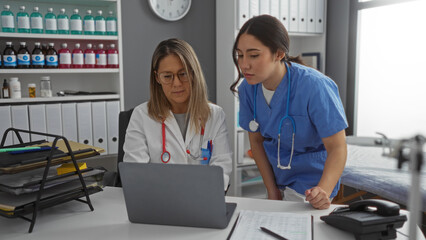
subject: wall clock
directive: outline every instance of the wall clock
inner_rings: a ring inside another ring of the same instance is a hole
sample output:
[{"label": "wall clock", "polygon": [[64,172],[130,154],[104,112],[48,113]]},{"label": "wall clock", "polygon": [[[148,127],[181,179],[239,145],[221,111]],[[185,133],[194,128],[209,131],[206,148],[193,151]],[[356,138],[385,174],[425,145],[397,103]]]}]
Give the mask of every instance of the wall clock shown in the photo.
[{"label": "wall clock", "polygon": [[153,12],[159,17],[165,20],[170,21],[176,21],[182,19],[189,11],[191,4],[191,0],[148,0],[150,6]]}]

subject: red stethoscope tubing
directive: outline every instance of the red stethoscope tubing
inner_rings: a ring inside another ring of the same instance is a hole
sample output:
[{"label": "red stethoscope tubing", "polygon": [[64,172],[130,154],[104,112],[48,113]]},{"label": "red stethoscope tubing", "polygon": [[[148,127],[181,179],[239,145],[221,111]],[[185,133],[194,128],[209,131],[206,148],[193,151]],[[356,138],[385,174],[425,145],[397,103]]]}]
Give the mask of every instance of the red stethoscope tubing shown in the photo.
[{"label": "red stethoscope tubing", "polygon": [[[170,153],[166,150],[166,143],[165,126],[164,121],[163,119],[162,126],[162,139],[163,151],[161,155],[161,161],[164,163],[168,163],[170,161],[171,157]],[[164,160],[164,155],[165,153],[168,157],[168,159],[166,160]]]},{"label": "red stethoscope tubing", "polygon": [[[163,150],[161,156],[161,161],[164,163],[168,163],[170,161],[171,157],[170,153],[166,150],[166,139],[165,124],[163,119],[162,124],[162,142]],[[204,129],[202,126],[201,131],[201,136],[204,136]],[[186,153],[191,154],[188,148]],[[164,160],[164,157],[167,156],[167,160]]]}]

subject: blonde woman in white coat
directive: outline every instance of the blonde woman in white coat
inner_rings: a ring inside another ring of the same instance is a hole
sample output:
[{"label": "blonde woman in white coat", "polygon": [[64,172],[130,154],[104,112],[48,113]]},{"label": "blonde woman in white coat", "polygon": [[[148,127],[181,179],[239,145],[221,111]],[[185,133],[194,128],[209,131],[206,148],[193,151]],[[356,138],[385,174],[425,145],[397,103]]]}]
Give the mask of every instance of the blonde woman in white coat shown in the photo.
[{"label": "blonde woman in white coat", "polygon": [[159,163],[168,164],[192,164],[215,165],[222,167],[224,174],[225,191],[229,183],[229,178],[232,168],[232,153],[229,147],[227,130],[225,123],[225,115],[222,108],[208,102],[206,83],[197,57],[191,46],[183,40],[175,39],[168,39],[160,43],[154,52],[151,65],[150,82],[150,100],[136,107],[133,112],[126,133],[124,148],[124,161]]}]

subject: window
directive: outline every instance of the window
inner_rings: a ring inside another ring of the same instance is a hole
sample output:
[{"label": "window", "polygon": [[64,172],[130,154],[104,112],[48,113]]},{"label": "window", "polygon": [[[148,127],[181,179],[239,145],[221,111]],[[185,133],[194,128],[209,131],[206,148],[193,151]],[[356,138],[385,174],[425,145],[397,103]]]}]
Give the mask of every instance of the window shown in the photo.
[{"label": "window", "polygon": [[406,138],[419,134],[426,135],[426,19],[423,14],[426,7],[426,0],[419,0],[415,1],[394,1],[390,4],[383,0],[381,4],[371,4],[376,1],[367,2],[358,4],[358,21],[355,77],[356,87],[355,94],[354,135],[361,136],[377,136],[376,132],[381,132],[392,138]]}]

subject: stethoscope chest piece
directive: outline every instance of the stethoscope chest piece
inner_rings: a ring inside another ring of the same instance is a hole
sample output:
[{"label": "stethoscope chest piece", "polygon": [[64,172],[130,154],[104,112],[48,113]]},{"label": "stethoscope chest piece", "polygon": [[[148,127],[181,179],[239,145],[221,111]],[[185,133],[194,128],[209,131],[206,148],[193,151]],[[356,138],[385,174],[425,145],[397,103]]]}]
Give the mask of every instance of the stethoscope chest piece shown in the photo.
[{"label": "stethoscope chest piece", "polygon": [[259,123],[255,120],[254,119],[249,122],[249,127],[250,131],[255,132],[257,131],[259,127]]},{"label": "stethoscope chest piece", "polygon": [[161,160],[163,163],[167,163],[169,162],[171,157],[169,152],[168,151],[164,151],[166,152],[163,152],[161,156]]}]

